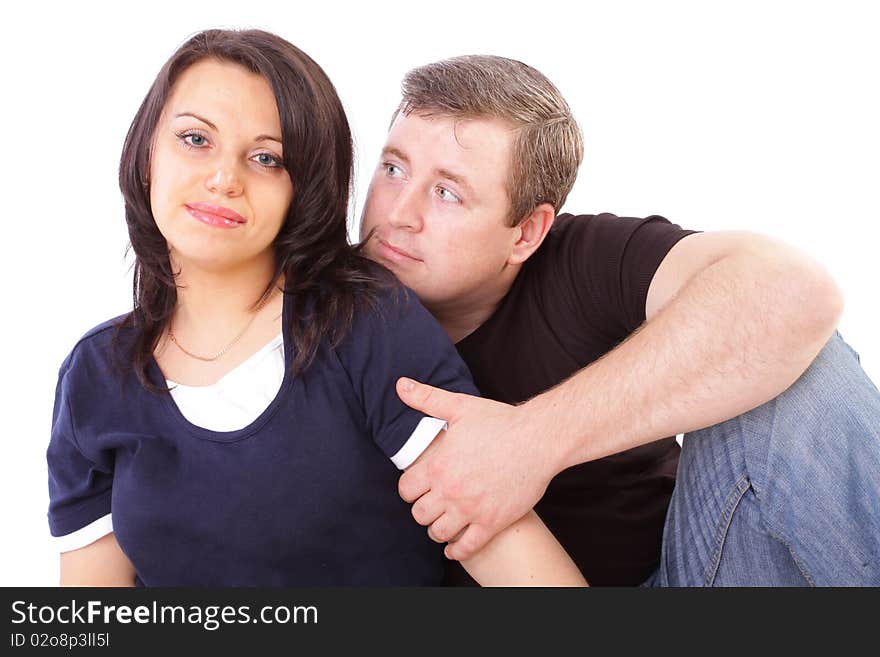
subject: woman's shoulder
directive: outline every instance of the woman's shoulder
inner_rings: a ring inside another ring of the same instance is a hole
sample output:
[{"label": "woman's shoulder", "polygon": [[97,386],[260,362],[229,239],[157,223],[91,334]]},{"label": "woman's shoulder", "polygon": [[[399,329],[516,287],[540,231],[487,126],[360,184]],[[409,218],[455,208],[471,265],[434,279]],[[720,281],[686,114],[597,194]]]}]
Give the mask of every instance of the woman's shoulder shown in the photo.
[{"label": "woman's shoulder", "polygon": [[437,321],[423,305],[415,292],[401,283],[391,272],[382,267],[380,285],[370,300],[358,304],[350,330],[338,348],[341,353],[357,358],[358,354],[378,354],[388,349],[413,354],[444,349],[451,346],[450,340]]},{"label": "woman's shoulder", "polygon": [[60,370],[61,375],[72,369],[107,364],[111,362],[113,350],[121,339],[124,343],[132,333],[131,329],[127,327],[127,321],[132,313],[127,313],[102,322],[85,332],[75,343],[62,364]]},{"label": "woman's shoulder", "polygon": [[377,282],[372,295],[368,299],[363,299],[356,305],[353,326],[353,333],[381,330],[396,330],[401,321],[419,320],[433,322],[433,319],[422,305],[415,292],[401,283],[392,272],[377,264],[373,264],[376,270],[371,272]]}]

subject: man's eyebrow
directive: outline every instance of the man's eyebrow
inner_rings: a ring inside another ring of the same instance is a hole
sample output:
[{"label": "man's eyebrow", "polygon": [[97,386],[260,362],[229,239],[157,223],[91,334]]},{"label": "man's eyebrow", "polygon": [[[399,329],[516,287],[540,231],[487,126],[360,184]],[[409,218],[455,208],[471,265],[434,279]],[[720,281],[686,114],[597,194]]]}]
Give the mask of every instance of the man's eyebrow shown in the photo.
[{"label": "man's eyebrow", "polygon": [[438,175],[444,178],[448,179],[464,188],[467,193],[472,193],[472,188],[464,177],[449,170],[441,168],[434,170]]},{"label": "man's eyebrow", "polygon": [[402,151],[395,147],[385,147],[382,152],[382,155],[392,155],[403,161],[404,163],[408,165],[410,164],[410,160],[406,154]]},{"label": "man's eyebrow", "polygon": [[[464,176],[444,168],[436,168],[433,173],[447,179],[448,179],[464,188],[466,192],[473,194],[473,189]],[[388,155],[394,156],[403,161],[405,164],[410,165],[410,161],[407,155],[402,151],[395,147],[385,147],[382,152],[383,156]]]},{"label": "man's eyebrow", "polygon": [[[186,117],[184,116],[192,117],[206,124],[213,130],[217,131],[217,127],[211,122],[205,118],[197,114],[190,112],[183,112],[175,115],[175,118]],[[282,138],[266,134],[262,134],[257,136],[254,141],[263,141],[270,140],[282,144]]]}]

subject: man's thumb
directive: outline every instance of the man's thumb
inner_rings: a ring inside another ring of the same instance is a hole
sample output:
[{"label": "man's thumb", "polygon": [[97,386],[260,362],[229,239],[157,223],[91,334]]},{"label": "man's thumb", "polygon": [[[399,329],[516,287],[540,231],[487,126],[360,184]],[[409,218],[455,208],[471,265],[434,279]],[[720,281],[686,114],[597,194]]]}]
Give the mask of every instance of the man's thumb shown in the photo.
[{"label": "man's thumb", "polygon": [[397,394],[402,401],[412,408],[433,417],[445,420],[451,420],[455,394],[450,392],[421,383],[409,378],[402,377],[397,380]]}]

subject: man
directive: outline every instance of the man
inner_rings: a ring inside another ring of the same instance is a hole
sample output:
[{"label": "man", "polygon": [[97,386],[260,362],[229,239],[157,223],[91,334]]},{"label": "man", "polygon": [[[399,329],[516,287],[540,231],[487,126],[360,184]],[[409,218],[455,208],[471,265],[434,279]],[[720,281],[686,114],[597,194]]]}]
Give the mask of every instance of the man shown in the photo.
[{"label": "man", "polygon": [[[447,543],[446,556],[463,560],[533,506],[593,584],[842,584],[880,583],[880,396],[834,329],[841,312],[841,295],[823,268],[788,246],[753,233],[684,231],[661,217],[556,216],[574,182],[582,154],[581,134],[563,97],[541,73],[521,63],[497,57],[465,57],[438,62],[409,72],[361,220],[368,253],[414,290],[456,344],[486,399],[446,393],[405,379],[397,391],[408,405],[448,421],[448,429],[401,478],[399,491],[434,540]],[[687,432],[682,457],[672,436]]]}]

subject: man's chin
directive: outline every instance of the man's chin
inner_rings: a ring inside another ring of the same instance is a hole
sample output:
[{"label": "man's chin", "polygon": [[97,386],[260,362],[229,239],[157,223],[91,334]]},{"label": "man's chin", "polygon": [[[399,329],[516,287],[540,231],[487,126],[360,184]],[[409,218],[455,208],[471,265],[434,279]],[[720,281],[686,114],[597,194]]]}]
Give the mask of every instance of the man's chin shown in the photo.
[{"label": "man's chin", "polygon": [[393,271],[391,264],[384,259],[378,256],[375,250],[374,243],[371,241],[361,252],[361,254],[374,262],[383,266],[388,269]]},{"label": "man's chin", "polygon": [[394,274],[398,281],[415,293],[423,304],[423,291],[420,290],[419,280],[408,274],[406,268],[395,266],[395,263],[386,261],[382,259],[373,258],[374,261],[383,266]]}]

